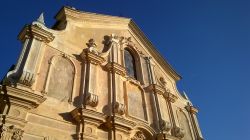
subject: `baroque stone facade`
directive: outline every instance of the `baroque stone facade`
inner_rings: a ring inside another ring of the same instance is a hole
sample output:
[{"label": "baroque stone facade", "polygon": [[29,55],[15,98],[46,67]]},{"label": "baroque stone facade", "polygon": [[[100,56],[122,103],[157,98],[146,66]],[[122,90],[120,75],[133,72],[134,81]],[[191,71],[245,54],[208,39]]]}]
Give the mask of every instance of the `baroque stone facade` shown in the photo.
[{"label": "baroque stone facade", "polygon": [[110,16],[84,12],[68,7],[63,7],[55,17],[57,21],[52,28],[47,28],[44,22],[43,14],[35,21],[23,28],[19,35],[19,38],[23,45],[21,53],[17,63],[7,74],[0,87],[0,111],[1,115],[0,134],[0,140],[96,140],[203,140],[196,116],[197,110],[191,103],[187,96],[182,94],[177,90],[176,83],[181,78],[165,60],[158,53],[142,32],[132,20],[127,18]]}]

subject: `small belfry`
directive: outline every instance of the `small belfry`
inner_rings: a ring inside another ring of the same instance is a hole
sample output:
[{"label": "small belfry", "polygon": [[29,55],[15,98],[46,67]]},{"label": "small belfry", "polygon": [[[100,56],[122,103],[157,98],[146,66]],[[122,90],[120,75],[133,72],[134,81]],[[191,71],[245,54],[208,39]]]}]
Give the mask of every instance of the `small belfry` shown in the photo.
[{"label": "small belfry", "polygon": [[160,55],[138,27],[131,19],[127,18],[104,15],[80,11],[69,7],[64,7],[55,15],[56,21],[55,25],[51,28],[46,27],[43,12],[37,20],[26,26],[22,29],[19,35],[19,39],[23,45],[21,53],[15,67],[9,71],[3,80],[0,86],[0,140],[115,140],[203,140],[196,115],[198,111],[192,104],[185,93],[184,95],[177,90],[176,83],[182,78]]}]

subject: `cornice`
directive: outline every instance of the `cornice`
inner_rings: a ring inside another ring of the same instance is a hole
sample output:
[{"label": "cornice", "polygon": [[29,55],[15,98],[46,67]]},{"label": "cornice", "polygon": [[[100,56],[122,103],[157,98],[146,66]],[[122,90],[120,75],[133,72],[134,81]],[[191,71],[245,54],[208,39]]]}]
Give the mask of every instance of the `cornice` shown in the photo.
[{"label": "cornice", "polygon": [[27,38],[34,38],[44,42],[47,43],[51,42],[55,38],[52,33],[49,32],[42,28],[42,25],[36,24],[31,24],[33,25],[28,25],[24,26],[24,27],[21,31],[18,36],[19,40],[24,41],[26,37]]},{"label": "cornice", "polygon": [[126,76],[126,71],[125,67],[124,67],[121,65],[117,63],[113,62],[110,62],[106,64],[105,67],[107,70],[113,73],[114,73],[118,74],[122,76]]},{"label": "cornice", "polygon": [[57,21],[66,20],[73,20],[87,22],[96,22],[106,24],[111,24],[118,25],[116,24],[127,25],[129,23],[130,19],[128,18],[120,17],[116,16],[112,16],[100,14],[95,13],[85,12],[78,10],[74,8],[66,7],[62,7],[58,13],[56,14],[55,19],[59,20]]},{"label": "cornice", "polygon": [[91,110],[83,108],[77,108],[72,111],[71,112],[72,117],[78,122],[81,122],[82,120],[86,121],[95,125],[97,125],[101,124],[105,122],[105,118],[106,116],[104,114]]},{"label": "cornice", "polygon": [[85,61],[83,62],[88,62],[95,65],[101,65],[104,61],[105,63],[105,59],[102,57],[98,55],[93,53],[86,49],[87,50],[83,50],[82,54],[81,52],[81,58]]},{"label": "cornice", "polygon": [[155,84],[150,84],[149,86],[145,87],[145,90],[149,91],[153,91],[154,93],[162,95],[165,91],[165,90],[162,86]]},{"label": "cornice", "polygon": [[19,106],[28,109],[34,108],[41,104],[41,103],[45,101],[46,98],[42,95],[37,95],[39,94],[34,93],[19,89],[14,87],[6,86],[5,89],[2,90],[1,95],[5,96],[9,99],[13,106],[14,105]]}]

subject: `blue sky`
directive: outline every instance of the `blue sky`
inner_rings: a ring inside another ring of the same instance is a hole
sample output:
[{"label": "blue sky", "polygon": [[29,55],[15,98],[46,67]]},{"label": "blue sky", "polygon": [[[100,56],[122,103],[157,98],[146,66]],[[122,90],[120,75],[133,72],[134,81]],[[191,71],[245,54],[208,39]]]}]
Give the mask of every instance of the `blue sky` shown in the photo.
[{"label": "blue sky", "polygon": [[18,1],[9,0],[1,2],[0,16],[1,20],[0,24],[1,30],[0,38],[1,44],[0,59],[0,77],[4,76],[11,64],[15,64],[21,49],[21,45],[17,38],[18,33],[24,25],[30,23],[40,15],[41,11],[45,13],[46,25],[51,26],[55,21],[53,18],[59,9],[64,5],[70,5],[80,10],[120,16],[131,17],[138,25],[153,43],[160,52],[183,78],[178,84],[179,90],[185,90],[194,105],[198,107],[200,111],[198,116],[204,137],[209,140],[245,140],[250,139],[250,106],[249,104],[250,94],[249,90],[250,84],[250,1],[248,0],[152,0],[136,1],[128,0],[124,1],[110,0],[61,0],[50,0],[36,1],[32,0]]}]

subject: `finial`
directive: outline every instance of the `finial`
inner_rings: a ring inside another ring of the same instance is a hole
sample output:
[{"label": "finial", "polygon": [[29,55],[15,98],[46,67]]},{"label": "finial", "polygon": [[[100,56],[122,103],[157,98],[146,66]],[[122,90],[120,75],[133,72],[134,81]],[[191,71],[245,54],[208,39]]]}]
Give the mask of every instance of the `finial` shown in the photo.
[{"label": "finial", "polygon": [[37,20],[37,22],[38,22],[45,25],[44,18],[44,13],[42,12]]}]

